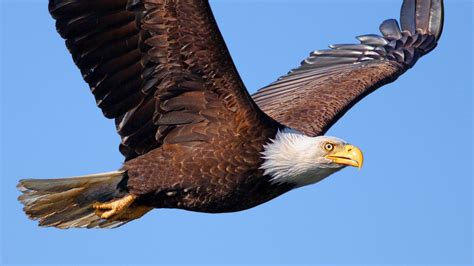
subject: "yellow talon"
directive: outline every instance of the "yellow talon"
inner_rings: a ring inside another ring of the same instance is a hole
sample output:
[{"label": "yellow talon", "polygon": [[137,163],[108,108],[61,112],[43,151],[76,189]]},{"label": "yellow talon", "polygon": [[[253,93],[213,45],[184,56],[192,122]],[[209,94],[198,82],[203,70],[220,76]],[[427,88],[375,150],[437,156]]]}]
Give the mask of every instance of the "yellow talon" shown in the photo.
[{"label": "yellow talon", "polygon": [[104,203],[96,203],[92,206],[95,210],[96,215],[104,219],[112,219],[117,220],[121,218],[127,213],[128,208],[135,200],[138,197],[134,195],[128,195],[120,199]]}]

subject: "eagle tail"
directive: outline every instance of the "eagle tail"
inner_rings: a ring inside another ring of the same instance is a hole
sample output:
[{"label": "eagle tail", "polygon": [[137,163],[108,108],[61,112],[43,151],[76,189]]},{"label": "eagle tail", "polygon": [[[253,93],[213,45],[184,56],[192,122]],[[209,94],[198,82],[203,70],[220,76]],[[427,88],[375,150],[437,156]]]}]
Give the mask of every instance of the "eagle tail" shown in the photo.
[{"label": "eagle tail", "polygon": [[96,215],[92,205],[98,202],[106,202],[116,198],[122,197],[127,194],[126,184],[127,176],[125,172],[121,171],[104,173],[78,177],[55,179],[28,179],[20,180],[17,187],[22,193],[18,199],[24,206],[23,210],[32,220],[38,220],[40,226],[51,227],[55,227],[63,229],[72,228],[114,228],[124,224],[128,221],[111,221],[103,219]]}]

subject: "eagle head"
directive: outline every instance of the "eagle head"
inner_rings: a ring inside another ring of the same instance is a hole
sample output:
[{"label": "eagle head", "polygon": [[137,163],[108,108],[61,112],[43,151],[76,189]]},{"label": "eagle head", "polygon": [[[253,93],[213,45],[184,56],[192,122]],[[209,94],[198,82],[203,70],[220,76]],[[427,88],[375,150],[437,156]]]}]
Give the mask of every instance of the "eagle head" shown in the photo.
[{"label": "eagle head", "polygon": [[285,129],[278,132],[274,139],[264,146],[264,150],[261,155],[264,161],[260,168],[264,170],[264,174],[271,177],[270,181],[273,183],[289,183],[299,187],[315,183],[336,172],[347,166],[351,166],[361,168],[363,163],[363,155],[360,149],[338,138],[326,136],[311,137],[292,129]]}]

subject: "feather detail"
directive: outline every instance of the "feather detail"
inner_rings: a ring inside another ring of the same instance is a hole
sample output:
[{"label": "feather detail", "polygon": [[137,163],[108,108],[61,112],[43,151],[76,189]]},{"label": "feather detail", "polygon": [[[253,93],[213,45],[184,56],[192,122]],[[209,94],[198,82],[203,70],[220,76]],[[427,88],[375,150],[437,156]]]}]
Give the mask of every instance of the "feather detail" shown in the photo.
[{"label": "feather detail", "polygon": [[17,186],[18,190],[22,193],[18,199],[24,206],[24,211],[31,219],[39,221],[40,226],[55,227],[62,229],[75,228],[114,228],[124,224],[128,221],[110,221],[102,219],[95,214],[91,204],[98,202],[105,202],[117,197],[121,196],[125,193],[122,182],[125,175],[124,171],[115,171],[113,172],[96,174],[78,177],[57,179],[28,179],[20,180]]}]

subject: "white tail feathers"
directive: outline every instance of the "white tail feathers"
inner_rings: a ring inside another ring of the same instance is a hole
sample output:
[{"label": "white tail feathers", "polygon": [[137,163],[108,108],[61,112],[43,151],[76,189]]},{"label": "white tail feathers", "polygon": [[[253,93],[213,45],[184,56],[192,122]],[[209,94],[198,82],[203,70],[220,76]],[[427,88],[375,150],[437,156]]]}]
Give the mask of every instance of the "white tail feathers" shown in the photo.
[{"label": "white tail feathers", "polygon": [[18,199],[24,206],[25,213],[33,220],[38,220],[40,226],[51,226],[63,229],[72,228],[114,228],[124,224],[128,221],[109,221],[101,218],[95,214],[92,204],[99,202],[105,202],[122,196],[126,194],[126,184],[121,181],[126,181],[124,171],[116,171],[112,172],[76,177],[57,179],[30,179],[20,180],[17,187],[22,193]]}]

